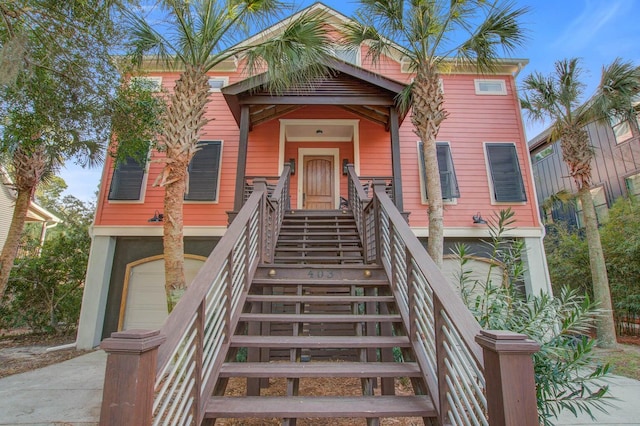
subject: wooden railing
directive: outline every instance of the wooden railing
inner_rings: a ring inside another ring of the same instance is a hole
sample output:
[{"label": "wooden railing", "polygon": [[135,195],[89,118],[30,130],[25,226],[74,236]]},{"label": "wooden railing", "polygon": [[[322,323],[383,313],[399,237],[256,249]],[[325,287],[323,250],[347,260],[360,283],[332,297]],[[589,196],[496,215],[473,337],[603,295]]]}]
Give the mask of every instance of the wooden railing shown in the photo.
[{"label": "wooden railing", "polygon": [[202,422],[206,401],[212,394],[222,362],[229,346],[229,338],[235,329],[246,293],[259,263],[273,258],[273,249],[284,213],[288,207],[289,167],[287,164],[271,196],[267,196],[266,179],[254,179],[252,193],[189,287],[161,329],[155,331],[133,330],[115,333],[100,346],[109,354],[106,373],[100,424],[105,425],[198,425]]},{"label": "wooden railing", "polygon": [[438,412],[439,424],[488,425],[538,425],[536,397],[531,354],[538,350],[538,344],[523,335],[509,332],[483,330],[427,253],[387,194],[385,181],[373,182],[373,198],[368,200],[354,171],[349,168],[349,199],[364,246],[367,261],[381,264],[389,277],[396,301],[430,394]]}]

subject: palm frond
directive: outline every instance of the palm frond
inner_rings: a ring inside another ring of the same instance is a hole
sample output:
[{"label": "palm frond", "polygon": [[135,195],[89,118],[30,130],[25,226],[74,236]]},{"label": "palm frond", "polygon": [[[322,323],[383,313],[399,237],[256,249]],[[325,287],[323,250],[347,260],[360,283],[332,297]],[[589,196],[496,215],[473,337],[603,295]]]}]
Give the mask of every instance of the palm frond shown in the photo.
[{"label": "palm frond", "polygon": [[493,69],[499,56],[503,52],[509,55],[526,41],[526,35],[519,21],[528,11],[527,7],[517,8],[510,2],[502,7],[497,6],[492,8],[485,20],[479,25],[470,38],[460,45],[455,52],[457,56],[475,65],[480,72],[488,72]]},{"label": "palm frond", "polygon": [[331,57],[329,49],[330,44],[324,22],[320,17],[304,14],[286,27],[281,34],[253,46],[244,46],[237,50],[246,61],[245,70],[250,76],[266,70],[266,79],[269,90],[275,93],[280,93],[287,88],[293,90],[297,87],[308,85],[319,76],[326,74],[327,70],[325,65]]},{"label": "palm frond", "polygon": [[130,36],[126,47],[133,63],[138,66],[142,63],[146,56],[154,56],[159,63],[168,66],[172,65],[176,57],[184,61],[184,56],[159,32],[150,26],[148,22],[134,11],[124,11],[125,20]]},{"label": "palm frond", "polygon": [[640,68],[627,61],[617,58],[612,63],[607,66],[603,67],[600,82],[595,94],[584,106],[584,111],[585,121],[597,121],[606,122],[613,118],[621,121],[633,119],[636,113],[635,106],[639,99],[640,91]]}]

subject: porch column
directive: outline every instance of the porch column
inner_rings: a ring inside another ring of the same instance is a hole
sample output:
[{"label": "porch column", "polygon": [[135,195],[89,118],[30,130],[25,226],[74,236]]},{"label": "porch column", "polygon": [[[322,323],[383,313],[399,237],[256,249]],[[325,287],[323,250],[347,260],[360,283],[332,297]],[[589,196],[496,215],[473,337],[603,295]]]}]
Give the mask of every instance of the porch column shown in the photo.
[{"label": "porch column", "polygon": [[400,145],[399,130],[399,121],[397,109],[393,105],[390,109],[390,131],[391,139],[392,161],[393,184],[395,204],[399,211],[403,213],[403,197],[401,175]]},{"label": "porch column", "polygon": [[244,182],[244,178],[246,173],[246,165],[248,142],[248,138],[250,122],[249,109],[249,105],[241,105],[240,127],[239,146],[238,151],[237,170],[234,205],[234,211],[238,212],[241,208],[243,204]]}]

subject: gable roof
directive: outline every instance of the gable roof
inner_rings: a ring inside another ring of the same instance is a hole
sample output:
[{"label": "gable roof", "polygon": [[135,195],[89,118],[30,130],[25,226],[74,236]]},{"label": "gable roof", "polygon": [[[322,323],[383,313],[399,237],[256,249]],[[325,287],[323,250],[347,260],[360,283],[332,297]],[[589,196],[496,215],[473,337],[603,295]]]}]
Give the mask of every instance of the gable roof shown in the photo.
[{"label": "gable roof", "polygon": [[[27,214],[26,221],[37,222],[45,222],[57,224],[62,222],[62,220],[46,209],[37,204],[35,201],[31,200]],[[8,199],[14,201],[17,196],[16,192],[13,188],[13,183],[8,173],[4,167],[0,164],[0,184],[3,188]]]},{"label": "gable roof", "polygon": [[[267,77],[266,72],[225,87],[221,90],[237,123],[240,124],[240,105],[250,105],[250,126],[256,125],[273,119],[307,105],[335,105],[351,111],[365,118],[383,125],[388,128],[390,115],[389,108],[395,107],[395,98],[405,88],[404,84],[343,61],[328,58],[324,63],[328,70],[326,75],[303,87],[293,87],[277,95],[271,93],[266,89]],[[401,123],[406,114],[399,117]]]}]

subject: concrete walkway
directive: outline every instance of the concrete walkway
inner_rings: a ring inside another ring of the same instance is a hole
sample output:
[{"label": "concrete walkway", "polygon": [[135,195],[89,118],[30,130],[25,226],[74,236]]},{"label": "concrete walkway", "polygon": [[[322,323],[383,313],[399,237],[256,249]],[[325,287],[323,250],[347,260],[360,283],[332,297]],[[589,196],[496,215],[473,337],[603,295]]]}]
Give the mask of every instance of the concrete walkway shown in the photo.
[{"label": "concrete walkway", "polygon": [[[97,351],[58,364],[0,379],[0,425],[65,425],[98,425],[106,356],[103,351]],[[616,406],[609,409],[609,414],[595,412],[597,420],[593,421],[586,415],[582,415],[577,418],[569,412],[564,413],[555,424],[576,426],[585,425],[617,426],[622,425],[640,425],[640,381],[618,376],[613,376],[606,381],[610,384],[612,396],[617,399],[611,402]]]},{"label": "concrete walkway", "polygon": [[0,425],[98,425],[106,360],[107,356],[103,351],[96,351],[89,354],[36,370],[10,376],[0,379]]}]

